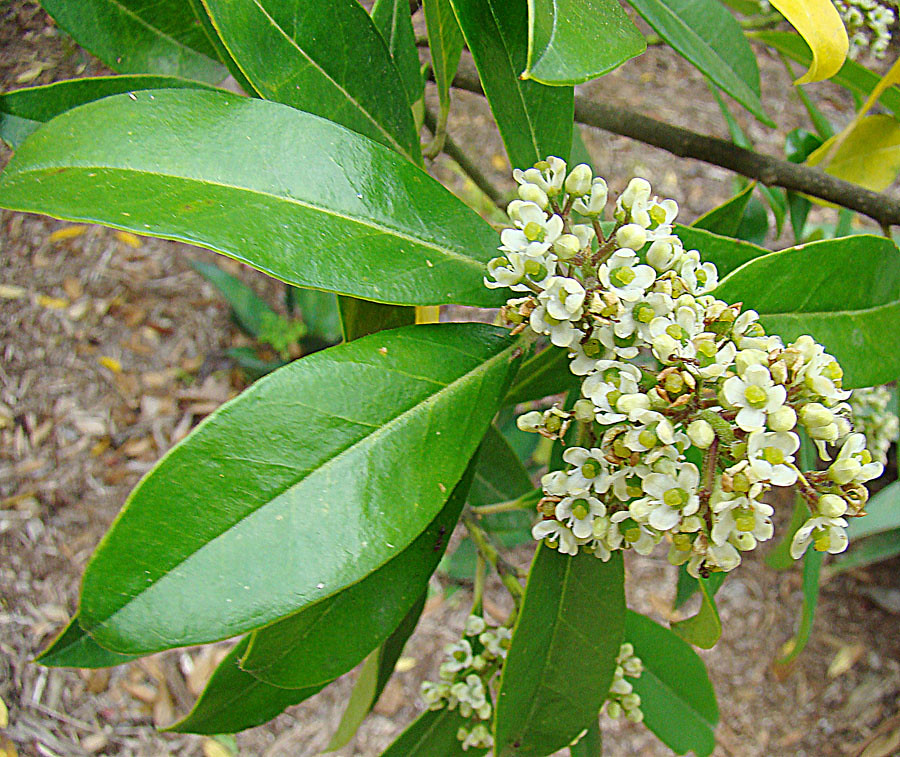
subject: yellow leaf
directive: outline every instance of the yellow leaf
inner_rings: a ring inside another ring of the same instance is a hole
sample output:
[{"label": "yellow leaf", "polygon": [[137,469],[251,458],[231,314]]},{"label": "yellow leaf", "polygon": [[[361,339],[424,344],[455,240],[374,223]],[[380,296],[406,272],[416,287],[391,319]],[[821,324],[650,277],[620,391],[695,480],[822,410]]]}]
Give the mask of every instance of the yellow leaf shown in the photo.
[{"label": "yellow leaf", "polygon": [[[895,180],[900,170],[900,123],[892,117],[880,114],[864,117],[844,139],[824,170],[829,174],[877,192],[883,191]],[[821,164],[828,155],[838,136],[828,140],[809,156],[807,163],[813,166]]]},{"label": "yellow leaf", "polygon": [[18,299],[24,296],[28,291],[22,287],[11,285],[0,285],[0,298],[5,299]]},{"label": "yellow leaf", "polygon": [[85,225],[70,225],[53,232],[49,238],[51,242],[55,242],[69,239],[77,237],[83,234],[88,227]]},{"label": "yellow leaf", "polygon": [[70,303],[67,299],[51,297],[43,294],[38,294],[35,299],[38,305],[50,309],[62,309],[68,307]]},{"label": "yellow leaf", "polygon": [[206,738],[203,742],[203,751],[204,757],[234,757],[234,752],[219,741],[212,738]]},{"label": "yellow leaf", "polygon": [[133,248],[139,248],[142,243],[140,238],[135,234],[125,231],[115,231],[114,236],[120,241]]},{"label": "yellow leaf", "polygon": [[771,4],[791,23],[808,44],[812,52],[813,58],[810,69],[794,83],[800,84],[826,80],[838,72],[844,63],[849,45],[847,33],[842,20],[831,0],[771,0]]},{"label": "yellow leaf", "polygon": [[121,373],[122,369],[121,363],[117,359],[107,356],[102,356],[98,358],[98,362],[104,367],[117,374]]},{"label": "yellow leaf", "polygon": [[17,757],[18,754],[15,745],[9,740],[4,737],[0,736],[0,757]]},{"label": "yellow leaf", "polygon": [[9,723],[9,719],[8,710],[6,705],[2,698],[0,698],[0,729],[4,729],[8,727]]},{"label": "yellow leaf", "polygon": [[419,324],[438,323],[440,310],[439,306],[416,306],[416,313],[415,322]]},{"label": "yellow leaf", "polygon": [[395,672],[402,673],[411,670],[417,665],[417,661],[415,658],[402,656],[397,661],[395,668]]}]

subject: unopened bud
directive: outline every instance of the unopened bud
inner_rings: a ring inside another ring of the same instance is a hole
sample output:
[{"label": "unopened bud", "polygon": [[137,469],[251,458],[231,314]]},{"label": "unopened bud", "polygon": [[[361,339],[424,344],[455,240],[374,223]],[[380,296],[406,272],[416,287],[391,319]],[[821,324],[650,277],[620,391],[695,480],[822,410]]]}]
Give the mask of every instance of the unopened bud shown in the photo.
[{"label": "unopened bud", "polygon": [[825,427],[834,423],[834,415],[830,410],[820,403],[813,402],[803,406],[800,411],[800,420],[802,424],[810,430],[817,427]]},{"label": "unopened bud", "polygon": [[575,257],[580,251],[582,247],[580,240],[573,234],[562,234],[553,244],[553,250],[560,260],[569,260]]},{"label": "unopened bud", "polygon": [[743,375],[748,368],[753,365],[767,365],[767,356],[763,351],[754,349],[745,349],[737,353],[735,357],[735,365],[739,375]]},{"label": "unopened bud", "polygon": [[706,420],[698,419],[689,424],[687,428],[687,434],[692,443],[700,449],[708,449],[712,444],[715,438],[715,433],[711,425]]},{"label": "unopened bud", "polygon": [[671,268],[677,258],[678,248],[667,238],[655,240],[651,245],[647,253],[647,262],[657,271],[661,273]]},{"label": "unopened bud", "polygon": [[620,413],[630,414],[634,411],[640,409],[649,409],[650,405],[649,398],[644,393],[634,393],[630,394],[624,394],[616,401],[616,408]]},{"label": "unopened bud", "polygon": [[642,226],[633,223],[622,226],[616,233],[616,241],[619,246],[623,248],[627,248],[638,251],[642,249],[647,240],[647,235],[646,231]]},{"label": "unopened bud", "polygon": [[817,508],[820,514],[826,517],[833,518],[841,517],[847,510],[847,503],[842,497],[832,494],[824,494],[818,499]]},{"label": "unopened bud", "polygon": [[796,412],[789,405],[784,405],[772,412],[768,414],[767,423],[770,429],[777,432],[785,432],[790,431],[795,427],[797,419]]},{"label": "unopened bud", "polygon": [[537,432],[543,425],[543,414],[539,411],[531,411],[519,416],[516,420],[516,424],[519,430],[527,432]]},{"label": "unopened bud", "polygon": [[590,166],[586,164],[577,164],[570,172],[565,181],[565,188],[566,192],[576,197],[580,197],[587,194],[591,191],[592,171]]},{"label": "unopened bud", "polygon": [[829,442],[833,442],[837,440],[839,436],[839,430],[837,424],[833,423],[826,426],[818,426],[806,429],[811,439]]},{"label": "unopened bud", "polygon": [[860,471],[862,466],[859,461],[852,457],[836,460],[828,469],[829,478],[837,484],[842,486],[851,482]]},{"label": "unopened bud", "polygon": [[525,183],[518,186],[518,193],[521,199],[527,202],[532,202],[536,204],[542,209],[546,209],[549,204],[549,200],[545,192],[535,184]]},{"label": "unopened bud", "polygon": [[588,399],[580,399],[574,403],[573,409],[574,416],[577,421],[585,423],[588,422],[592,422],[595,418],[595,409],[592,401]]}]

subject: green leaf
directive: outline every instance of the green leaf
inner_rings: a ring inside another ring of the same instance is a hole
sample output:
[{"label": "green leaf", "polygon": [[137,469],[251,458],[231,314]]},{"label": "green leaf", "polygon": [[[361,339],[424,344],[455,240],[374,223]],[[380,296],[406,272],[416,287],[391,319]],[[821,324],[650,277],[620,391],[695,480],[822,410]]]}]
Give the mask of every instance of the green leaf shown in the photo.
[{"label": "green leaf", "polygon": [[81,627],[76,613],[65,628],[35,660],[39,664],[50,667],[104,668],[123,664],[135,659],[137,656],[125,655],[110,651],[98,645]]},{"label": "green leaf", "polygon": [[707,578],[699,577],[698,582],[701,593],[701,604],[699,612],[695,615],[688,618],[671,624],[671,630],[687,642],[704,649],[710,649],[716,644],[722,634],[722,625],[715,602],[715,594],[724,579],[724,572],[721,579],[714,574]]},{"label": "green leaf", "polygon": [[[728,237],[735,237],[757,182],[749,182],[743,189],[730,199],[696,219],[690,226]],[[708,259],[704,255],[704,260]]]},{"label": "green leaf", "polygon": [[481,757],[487,754],[487,750],[475,749],[463,750],[461,742],[457,737],[458,730],[467,724],[467,720],[460,715],[458,709],[451,710],[445,708],[434,711],[426,711],[421,715],[382,753],[381,757]]},{"label": "green leaf", "polygon": [[229,653],[217,667],[196,704],[185,718],[164,730],[173,732],[204,734],[209,735],[238,732],[267,722],[282,712],[288,707],[299,703],[319,692],[326,684],[303,689],[285,689],[269,685],[242,670],[239,666],[238,661],[247,648],[248,641],[245,637]]},{"label": "green leaf", "polygon": [[678,755],[693,750],[698,757],[709,757],[715,746],[714,728],[720,719],[715,695],[702,660],[690,646],[670,631],[637,612],[628,611],[625,622],[625,639],[634,646],[635,654],[643,661],[644,669],[640,677],[632,681],[635,692],[640,695],[645,725]]},{"label": "green leaf", "polygon": [[268,683],[285,688],[299,689],[329,681],[348,671],[386,639],[398,626],[423,592],[443,553],[458,519],[472,480],[474,462],[455,488],[446,505],[428,526],[403,552],[358,582],[251,635],[248,650],[240,662],[241,668]]},{"label": "green leaf", "polygon": [[55,0],[42,0],[41,5],[66,32],[115,71],[122,73],[140,74],[149,73],[176,76],[219,84],[227,75],[226,69],[216,60],[217,54],[190,6],[181,0]]},{"label": "green leaf", "polygon": [[380,331],[415,324],[415,307],[400,307],[343,296],[338,298],[338,304],[344,341],[350,341]]},{"label": "green leaf", "polygon": [[777,667],[787,666],[796,659],[806,646],[813,624],[818,597],[821,568],[825,553],[812,549],[808,549],[804,557],[803,576],[802,582],[803,598],[800,623],[796,635],[782,646],[782,655],[774,662]]},{"label": "green leaf", "polygon": [[449,88],[457,70],[463,45],[463,36],[449,0],[424,0],[423,6],[433,70],[440,103],[445,107],[449,102]]},{"label": "green leaf", "polygon": [[496,247],[496,233],[477,215],[426,174],[390,150],[333,123],[278,104],[223,93],[194,90],[158,90],[111,97],[68,111],[40,129],[20,147],[0,179],[0,206],[72,220],[76,219],[204,246],[247,263],[286,282],[396,304],[437,304],[448,302],[496,307],[504,297],[483,286],[484,266]]},{"label": "green leaf", "polygon": [[[792,32],[771,31],[752,32],[752,37],[772,47],[805,66],[809,66],[813,60],[808,44],[798,35]],[[881,76],[847,58],[839,71],[830,80],[848,88],[853,92],[863,96],[868,96],[881,80]],[[880,103],[896,115],[900,115],[900,89],[894,86],[886,89],[879,99]]]},{"label": "green leaf", "polygon": [[309,330],[309,336],[315,337],[327,346],[339,342],[342,336],[340,313],[337,298],[333,293],[304,288],[290,287],[292,307],[299,311]]},{"label": "green leaf", "polygon": [[425,590],[398,626],[379,648],[369,654],[359,674],[339,725],[325,751],[334,751],[346,745],[353,737],[365,718],[377,702],[389,680],[405,645],[415,629],[424,608],[427,596]]},{"label": "green leaf", "polygon": [[117,94],[150,89],[213,88],[200,82],[174,77],[147,75],[128,75],[124,76],[107,76],[60,81],[52,84],[16,90],[0,95],[0,137],[13,149],[18,148],[22,141],[41,125],[64,112],[80,105]]},{"label": "green leaf", "polygon": [[848,537],[853,541],[881,532],[900,528],[900,481],[894,481],[879,491],[870,498],[865,506],[866,516],[859,518],[850,518],[847,530]]},{"label": "green leaf", "polygon": [[526,168],[549,156],[557,156],[567,161],[571,147],[574,112],[574,91],[572,87],[549,87],[534,81],[522,81],[519,76],[526,64],[528,44],[527,0],[451,0],[468,47],[474,58],[484,90],[505,145],[512,167]]},{"label": "green leaf", "polygon": [[252,346],[227,348],[225,355],[235,362],[237,366],[243,370],[249,380],[253,381],[287,364],[288,360],[267,360],[260,358],[256,350]]},{"label": "green leaf", "polygon": [[201,0],[187,0],[209,41],[216,52],[217,58],[223,62],[230,74],[245,93],[252,96],[255,92],[253,86],[246,78],[226,48],[213,25],[208,13]]},{"label": "green leaf", "polygon": [[240,327],[253,337],[258,337],[263,327],[266,313],[271,317],[278,317],[276,313],[248,286],[238,279],[224,271],[216,265],[198,260],[190,260],[189,263],[194,270],[221,292],[231,307],[235,319]]},{"label": "green leaf", "polygon": [[785,570],[791,568],[796,562],[789,552],[793,536],[810,516],[810,512],[802,496],[797,494],[795,498],[795,502],[790,523],[784,532],[779,542],[772,547],[765,556],[765,563],[774,570]]},{"label": "green leaf", "polygon": [[80,609],[82,626],[106,647],[125,653],[145,652],[226,638],[263,626],[333,595],[359,581],[401,553],[432,521],[456,485],[497,408],[515,364],[516,345],[503,330],[478,324],[434,324],[382,332],[304,357],[265,377],[208,418],[141,480],[85,570]]},{"label": "green leaf", "polygon": [[479,449],[479,456],[472,487],[469,496],[469,503],[476,506],[513,500],[533,489],[530,478],[516,453],[495,425],[489,426]]},{"label": "green leaf", "polygon": [[[699,588],[699,581],[688,573],[686,567],[686,563],[679,567],[676,589],[676,595],[673,606],[676,610],[688,601]],[[723,572],[717,572],[710,575],[710,583],[713,594],[717,592],[721,585],[724,581],[727,574]]]},{"label": "green leaf", "polygon": [[892,530],[874,534],[852,545],[849,551],[839,556],[828,568],[828,573],[832,575],[892,558],[900,554],[900,527]]},{"label": "green leaf", "polygon": [[417,49],[408,0],[376,0],[372,8],[371,15],[373,22],[383,38],[398,70],[411,106],[421,100],[424,94],[424,83]]},{"label": "green leaf", "polygon": [[751,196],[737,229],[736,237],[757,245],[763,245],[768,234],[769,218],[764,205],[757,197]]},{"label": "green leaf", "polygon": [[767,126],[775,127],[774,123],[765,112],[760,99],[760,78],[755,56],[740,26],[731,14],[716,0],[629,0],[632,6],[662,38],[720,88],[730,95]]},{"label": "green leaf", "polygon": [[504,405],[511,405],[538,400],[544,397],[565,392],[580,386],[580,378],[571,373],[568,350],[550,346],[523,362],[522,366],[504,401]]},{"label": "green leaf", "polygon": [[599,721],[594,721],[588,726],[587,733],[579,740],[577,744],[569,748],[570,757],[603,757],[602,734],[599,725]]},{"label": "green leaf", "polygon": [[900,372],[900,355],[894,341],[884,336],[894,333],[900,316],[900,253],[893,242],[881,237],[860,235],[802,245],[759,257],[733,271],[721,281],[714,294],[727,301],[751,303],[765,328],[789,341],[808,333],[834,355],[844,368],[844,387],[871,386],[892,381]]},{"label": "green leaf", "polygon": [[[415,162],[420,161],[419,141],[403,82],[384,40],[367,12],[357,0],[331,0],[323,13],[320,0],[202,0],[224,45],[259,95],[329,119],[396,150]],[[270,153],[279,154],[288,147]]]},{"label": "green leaf", "polygon": [[619,3],[614,0],[528,0],[529,27],[527,65],[522,77],[553,85],[579,84],[604,74],[646,50],[646,43],[643,36],[627,15]]},{"label": "green leaf", "polygon": [[610,686],[624,632],[625,612],[623,563],[621,553],[615,553],[607,563],[585,552],[569,557],[540,544],[534,558],[521,610],[514,629],[512,642],[504,667],[496,709],[495,732],[497,757],[546,755],[567,745],[596,718]]},{"label": "green leaf", "polygon": [[676,225],[675,233],[682,241],[685,249],[696,249],[700,251],[702,261],[715,263],[720,279],[746,263],[758,257],[770,254],[770,250],[747,242],[720,235],[694,227]]}]

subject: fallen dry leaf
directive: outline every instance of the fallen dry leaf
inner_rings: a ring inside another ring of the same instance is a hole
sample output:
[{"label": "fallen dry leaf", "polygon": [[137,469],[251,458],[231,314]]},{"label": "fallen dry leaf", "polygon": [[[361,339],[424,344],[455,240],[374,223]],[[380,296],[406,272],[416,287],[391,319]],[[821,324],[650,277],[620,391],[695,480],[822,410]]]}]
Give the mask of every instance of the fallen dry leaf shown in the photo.
[{"label": "fallen dry leaf", "polygon": [[18,753],[14,744],[8,739],[0,735],[0,757],[18,757]]},{"label": "fallen dry leaf", "polygon": [[27,290],[20,286],[0,284],[0,298],[5,299],[18,299],[27,294]]},{"label": "fallen dry leaf", "polygon": [[75,238],[82,235],[86,231],[87,227],[86,225],[77,224],[75,225],[70,225],[57,230],[50,234],[49,239],[51,242],[55,242]]},{"label": "fallen dry leaf", "polygon": [[221,743],[220,742],[210,738],[205,738],[203,744],[203,751],[204,757],[233,757],[233,752]]},{"label": "fallen dry leaf", "polygon": [[70,304],[68,300],[64,298],[58,298],[40,294],[38,294],[35,298],[36,303],[40,306],[45,308],[57,310],[67,308]]},{"label": "fallen dry leaf", "polygon": [[865,651],[865,646],[861,643],[842,646],[837,652],[829,665],[827,672],[829,678],[835,678],[849,671],[861,657]]},{"label": "fallen dry leaf", "polygon": [[121,373],[122,369],[121,362],[111,356],[100,356],[97,361],[104,367],[117,374]]},{"label": "fallen dry leaf", "polygon": [[8,727],[9,723],[9,716],[7,707],[3,699],[0,697],[0,729],[4,729]]},{"label": "fallen dry leaf", "polygon": [[133,248],[137,248],[141,247],[142,243],[141,239],[136,235],[130,232],[118,230],[114,232],[114,236],[120,241]]}]

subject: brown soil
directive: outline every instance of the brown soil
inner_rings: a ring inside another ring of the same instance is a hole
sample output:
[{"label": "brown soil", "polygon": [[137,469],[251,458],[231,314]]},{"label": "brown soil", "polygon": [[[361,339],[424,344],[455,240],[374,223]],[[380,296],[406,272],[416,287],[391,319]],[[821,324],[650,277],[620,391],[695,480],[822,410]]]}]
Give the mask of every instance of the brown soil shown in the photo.
[{"label": "brown soil", "polygon": [[[0,692],[9,710],[9,726],[0,731],[0,754],[45,755],[200,755],[210,744],[200,737],[162,734],[153,729],[187,710],[221,653],[222,646],[169,652],[107,672],[45,669],[30,662],[76,609],[79,578],[91,552],[138,478],[201,418],[244,385],[222,354],[224,349],[242,342],[220,297],[189,268],[188,259],[217,260],[274,302],[279,289],[272,281],[203,250],[152,239],[136,239],[94,226],[61,240],[57,233],[72,226],[40,217],[4,212],[0,217],[0,336]],[[753,556],[722,588],[719,605],[726,630],[718,646],[705,654],[722,712],[716,755],[853,755],[874,730],[897,713],[900,690],[900,622],[885,590],[896,590],[896,561],[838,578],[824,586],[810,643],[787,678],[775,677],[770,664],[795,629],[800,605],[800,571],[774,573]],[[725,136],[723,121],[700,75],[670,51],[656,48],[582,91],[694,129]],[[404,665],[353,742],[336,754],[376,756],[419,711],[418,682],[435,673],[441,646],[457,636],[467,611],[468,591],[432,603],[404,655]],[[661,194],[678,198],[688,221],[727,198],[734,188],[727,172],[635,144],[623,138],[596,132],[584,135],[598,169],[618,191],[635,172],[648,177]],[[102,67],[56,28],[34,1],[16,0],[0,5],[0,83],[7,89],[102,72]],[[237,736],[242,754],[314,756],[325,747],[345,705],[354,673],[263,727]],[[451,132],[501,186],[510,187],[505,159],[489,113],[482,99],[461,92],[454,107]],[[778,59],[762,54],[764,101],[783,127],[772,133],[741,113],[738,118],[763,151],[779,155],[785,131],[807,123]],[[667,619],[674,590],[674,571],[659,557],[629,561],[629,600],[634,607]],[[644,728],[605,722],[608,755],[670,753]],[[815,91],[823,108],[840,123],[849,117],[848,100],[836,88],[824,84]],[[457,191],[471,192],[442,159],[433,171]],[[829,677],[828,668],[839,655],[852,662],[848,670]]]}]

